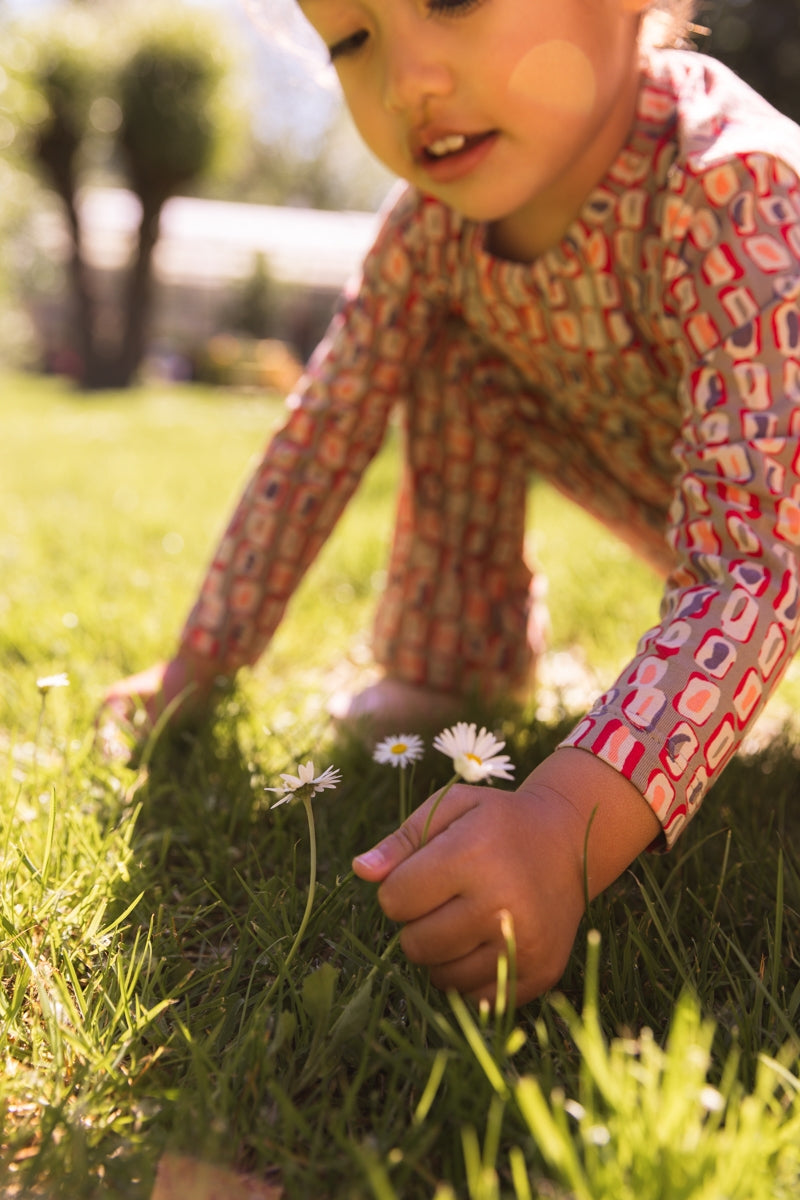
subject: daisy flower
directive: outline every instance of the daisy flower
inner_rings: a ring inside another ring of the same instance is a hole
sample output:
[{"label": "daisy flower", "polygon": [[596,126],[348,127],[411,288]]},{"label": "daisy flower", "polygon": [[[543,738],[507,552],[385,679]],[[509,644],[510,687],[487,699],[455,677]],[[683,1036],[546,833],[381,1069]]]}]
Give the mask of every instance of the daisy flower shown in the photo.
[{"label": "daisy flower", "polygon": [[497,754],[505,747],[505,742],[497,739],[483,727],[478,732],[475,723],[460,722],[445,730],[434,739],[434,747],[452,759],[455,772],[460,778],[469,783],[475,783],[492,778],[513,779],[513,766],[508,756]]},{"label": "daisy flower", "polygon": [[[400,734],[387,737],[376,745],[372,759],[379,764],[389,764],[400,769],[399,777],[400,787],[400,822],[404,822],[408,815],[410,794],[413,789],[413,775],[416,763],[422,758],[424,751],[424,744],[422,739],[416,735],[408,734]],[[412,770],[412,783],[406,781],[406,768],[410,763]]]},{"label": "daisy flower", "polygon": [[277,807],[296,798],[309,800],[314,796],[327,789],[334,789],[341,781],[341,772],[333,767],[328,767],[317,777],[314,762],[310,761],[305,764],[299,766],[297,776],[289,773],[281,773],[280,777],[284,782],[281,788],[267,788],[264,790],[278,794],[282,797],[270,806]]},{"label": "daisy flower", "polygon": [[424,742],[419,736],[410,734],[398,734],[386,738],[376,745],[373,755],[374,761],[380,764],[389,764],[393,766],[403,768],[418,761],[422,757],[424,750]]},{"label": "daisy flower", "polygon": [[38,690],[43,696],[52,689],[69,686],[69,679],[67,673],[62,673],[37,679],[36,684]]},{"label": "daisy flower", "polygon": [[[283,963],[284,970],[289,966],[305,933],[312,911],[316,887],[317,863],[317,848],[312,798],[322,791],[335,788],[341,781],[341,771],[330,766],[317,776],[313,760],[298,767],[298,774],[282,773],[283,786],[279,788],[265,788],[266,791],[277,793],[282,797],[272,804],[271,809],[295,799],[302,801],[306,814],[309,833],[310,863],[310,878],[306,904],[300,925]],[[267,995],[271,996],[281,977],[280,972],[276,977]]]},{"label": "daisy flower", "polygon": [[478,731],[475,723],[459,722],[438,735],[433,742],[434,748],[451,757],[455,774],[436,797],[427,815],[421,838],[421,846],[426,844],[434,814],[452,787],[460,780],[471,784],[494,778],[512,780],[514,768],[508,756],[497,754],[505,747],[505,742],[497,739],[483,727]]}]

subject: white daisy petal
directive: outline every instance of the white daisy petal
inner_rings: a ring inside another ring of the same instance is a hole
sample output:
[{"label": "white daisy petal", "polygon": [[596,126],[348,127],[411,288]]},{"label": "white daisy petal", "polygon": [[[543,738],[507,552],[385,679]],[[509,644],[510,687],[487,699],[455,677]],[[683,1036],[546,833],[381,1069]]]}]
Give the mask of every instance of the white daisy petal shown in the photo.
[{"label": "white daisy petal", "polygon": [[301,785],[309,784],[315,781],[315,767],[313,761],[308,761],[305,765],[301,765],[298,770],[298,773]]},{"label": "white daisy petal", "polygon": [[282,773],[280,776],[284,783],[284,788],[280,790],[294,791],[303,786],[303,780],[297,776]]},{"label": "white daisy petal", "polygon": [[455,726],[444,731],[434,739],[433,745],[437,749],[452,758],[461,752],[466,743],[469,733],[469,728],[465,723],[461,722]]},{"label": "white daisy petal", "polygon": [[313,787],[312,796],[327,789],[334,789],[341,781],[341,772],[334,768],[329,767],[319,776],[309,781]]},{"label": "white daisy petal", "polygon": [[[270,809],[278,807],[291,801],[293,797],[294,793],[290,791],[291,792],[284,792],[280,798],[270,804]],[[278,792],[280,789],[270,789],[268,788],[264,790]]]},{"label": "white daisy petal", "polygon": [[36,682],[37,689],[43,694],[54,688],[66,687],[69,686],[69,679],[67,673],[60,673],[58,674],[39,678]]},{"label": "white daisy petal", "polygon": [[495,736],[488,732],[485,728],[481,728],[476,737],[473,749],[473,753],[484,759],[494,756],[499,751],[505,747],[505,741],[498,740]]}]

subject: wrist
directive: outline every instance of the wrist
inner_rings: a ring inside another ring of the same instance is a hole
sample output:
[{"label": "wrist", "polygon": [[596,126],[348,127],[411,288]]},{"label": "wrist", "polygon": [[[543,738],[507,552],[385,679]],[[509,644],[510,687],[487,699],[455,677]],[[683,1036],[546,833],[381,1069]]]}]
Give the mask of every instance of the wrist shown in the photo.
[{"label": "wrist", "polygon": [[220,669],[220,663],[216,660],[201,657],[183,647],[164,665],[163,687],[166,698],[171,699],[184,691],[189,703],[208,700],[215,690],[223,690],[231,683],[231,676],[223,674]]},{"label": "wrist", "polygon": [[582,867],[585,854],[589,896],[593,898],[611,884],[639,855],[658,839],[661,829],[659,822],[640,792],[613,768],[587,751],[571,748],[560,748],[539,765],[517,789],[522,794],[537,793],[541,799],[548,793],[568,806],[575,815],[572,838],[580,843],[579,850]]},{"label": "wrist", "polygon": [[171,660],[167,663],[167,667],[181,672],[185,677],[187,681],[194,681],[200,686],[211,688],[219,680],[226,682],[232,677],[232,673],[224,670],[220,660],[201,655],[182,644]]}]

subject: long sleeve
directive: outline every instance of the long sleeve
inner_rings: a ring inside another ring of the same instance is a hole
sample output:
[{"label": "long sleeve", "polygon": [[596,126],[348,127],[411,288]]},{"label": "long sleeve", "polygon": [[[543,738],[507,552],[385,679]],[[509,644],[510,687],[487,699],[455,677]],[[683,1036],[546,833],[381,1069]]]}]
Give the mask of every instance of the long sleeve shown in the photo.
[{"label": "long sleeve", "polygon": [[748,154],[715,168],[676,174],[666,206],[662,240],[665,293],[659,300],[661,332],[681,361],[679,396],[683,421],[675,450],[679,471],[666,534],[678,561],[667,582],[659,625],[645,634],[633,660],[566,741],[601,756],[638,787],[661,822],[667,844],[673,843],[765,704],[798,646],[798,549],[800,542],[800,191],[796,175],[778,159]]},{"label": "long sleeve", "polygon": [[215,662],[222,674],[256,661],[277,626],[300,579],[324,543],[381,444],[393,403],[407,391],[408,372],[430,332],[432,319],[430,298],[422,293],[411,262],[419,231],[413,194],[405,193],[389,214],[365,263],[360,280],[346,295],[296,394],[289,398],[290,415],[284,427],[273,437],[251,478],[220,541],[182,635],[181,647]]}]

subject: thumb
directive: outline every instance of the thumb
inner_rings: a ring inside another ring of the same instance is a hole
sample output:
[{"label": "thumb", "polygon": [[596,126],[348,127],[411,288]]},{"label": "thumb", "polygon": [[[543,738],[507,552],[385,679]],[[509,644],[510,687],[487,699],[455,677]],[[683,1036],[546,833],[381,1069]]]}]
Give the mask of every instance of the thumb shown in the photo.
[{"label": "thumb", "polygon": [[[353,859],[352,866],[355,874],[367,882],[381,882],[397,867],[475,805],[476,801],[474,794],[478,789],[465,785],[457,785],[434,794],[418,807],[400,827],[369,850]],[[423,835],[427,828],[427,836],[423,844]],[[433,820],[428,820],[433,809]]]},{"label": "thumb", "polygon": [[366,852],[353,859],[352,866],[355,874],[368,882],[381,882],[402,862],[416,852],[420,845],[419,836],[415,836],[411,828],[410,819],[395,831]]}]

